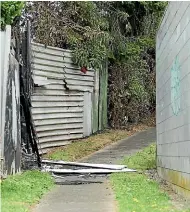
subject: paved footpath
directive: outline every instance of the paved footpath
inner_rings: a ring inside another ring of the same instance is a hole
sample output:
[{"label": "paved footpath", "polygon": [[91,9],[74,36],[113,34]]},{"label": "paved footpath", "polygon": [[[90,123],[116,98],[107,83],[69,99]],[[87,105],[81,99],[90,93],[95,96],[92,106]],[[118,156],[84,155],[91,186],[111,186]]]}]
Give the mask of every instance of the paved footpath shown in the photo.
[{"label": "paved footpath", "polygon": [[[42,199],[38,205],[34,208],[33,212],[115,212],[116,208],[113,194],[108,182],[107,177],[102,177],[101,180],[102,183],[96,183],[77,185],[58,185]],[[116,164],[125,156],[136,152],[152,143],[156,141],[156,131],[154,127],[144,132],[138,133],[128,138],[122,140],[95,153],[87,158],[83,159],[83,162],[103,163],[107,163]]]}]

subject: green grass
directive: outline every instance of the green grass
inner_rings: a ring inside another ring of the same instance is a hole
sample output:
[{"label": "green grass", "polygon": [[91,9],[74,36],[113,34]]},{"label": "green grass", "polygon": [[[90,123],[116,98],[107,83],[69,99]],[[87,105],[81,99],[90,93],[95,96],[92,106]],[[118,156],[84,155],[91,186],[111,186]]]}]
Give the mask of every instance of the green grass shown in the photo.
[{"label": "green grass", "polygon": [[39,171],[26,171],[26,172],[12,176],[10,176],[6,179],[1,182],[2,202],[2,211],[5,212],[27,212],[32,205],[33,204],[38,202],[42,196],[44,194],[54,186],[54,184],[53,180],[49,174],[47,173],[43,173]]},{"label": "green grass", "polygon": [[[119,212],[168,212],[177,211],[172,207],[169,196],[161,190],[158,183],[151,180],[147,178],[144,174],[133,173],[119,173],[111,175],[111,182],[115,195],[118,205]],[[128,157],[123,160],[121,164],[126,164],[129,168],[133,168],[141,171],[149,169],[154,169],[156,166],[156,159],[155,161],[156,153],[156,149],[155,145],[152,145],[134,155]]]},{"label": "green grass", "polygon": [[154,144],[146,148],[141,151],[137,152],[135,155],[129,156],[123,159],[122,164],[126,164],[129,168],[132,168],[138,170],[143,170],[156,169],[156,145]]}]

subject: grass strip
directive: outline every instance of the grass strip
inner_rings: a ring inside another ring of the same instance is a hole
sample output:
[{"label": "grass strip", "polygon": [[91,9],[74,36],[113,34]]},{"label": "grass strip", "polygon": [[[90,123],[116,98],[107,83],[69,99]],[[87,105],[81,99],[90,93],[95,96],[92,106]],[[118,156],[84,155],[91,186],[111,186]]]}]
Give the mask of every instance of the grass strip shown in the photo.
[{"label": "grass strip", "polygon": [[[119,212],[161,212],[159,211],[166,212],[172,212],[177,210],[171,204],[169,196],[161,190],[159,184],[154,181],[149,179],[145,174],[131,173],[119,173],[115,174],[112,174],[110,178],[118,205]],[[150,146],[139,152],[131,156],[125,158],[122,162],[122,164],[126,164],[129,168],[133,168],[142,171],[156,168],[156,145],[150,145]]]},{"label": "grass strip", "polygon": [[56,160],[75,161],[91,154],[105,147],[106,146],[116,142],[122,139],[127,137],[129,133],[129,131],[123,130],[108,130],[103,133],[95,135],[93,135],[87,138],[83,139],[79,141],[75,141],[69,145],[62,147],[56,148],[47,154],[46,153],[45,158]]},{"label": "grass strip", "polygon": [[17,174],[9,177],[1,182],[1,188],[2,196],[1,194],[2,210],[4,212],[28,212],[30,208],[33,204],[38,202],[42,196],[44,194],[51,189],[54,185],[53,179],[51,177],[48,173],[43,173],[39,171],[33,170],[35,171],[27,171],[21,174]]}]

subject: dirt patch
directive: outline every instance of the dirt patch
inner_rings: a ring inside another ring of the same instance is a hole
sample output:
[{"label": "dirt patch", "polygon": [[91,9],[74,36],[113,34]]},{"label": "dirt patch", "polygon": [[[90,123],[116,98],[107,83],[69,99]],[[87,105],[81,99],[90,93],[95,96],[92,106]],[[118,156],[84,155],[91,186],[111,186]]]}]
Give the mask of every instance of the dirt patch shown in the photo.
[{"label": "dirt patch", "polygon": [[149,170],[145,172],[149,179],[153,180],[159,183],[161,190],[162,190],[168,194],[170,198],[171,203],[174,207],[176,209],[180,211],[185,210],[186,210],[190,209],[190,202],[184,199],[182,196],[175,192],[167,182],[158,176],[157,170],[153,169],[155,170]]}]

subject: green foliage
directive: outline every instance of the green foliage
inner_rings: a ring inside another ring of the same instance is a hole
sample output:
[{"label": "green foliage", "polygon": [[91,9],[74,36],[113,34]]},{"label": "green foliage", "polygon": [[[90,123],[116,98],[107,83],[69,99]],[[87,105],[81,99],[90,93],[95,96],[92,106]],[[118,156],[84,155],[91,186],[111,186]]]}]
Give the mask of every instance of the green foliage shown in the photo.
[{"label": "green foliage", "polygon": [[120,63],[116,63],[110,68],[109,101],[109,118],[111,126],[117,128],[127,126],[129,122],[133,122],[137,123],[146,116],[150,114],[151,107],[154,108],[155,102],[155,59],[151,52],[150,54],[148,50],[152,49],[154,54],[154,47],[155,43],[154,39],[146,37],[141,37],[137,38],[132,41],[128,41],[126,44],[128,49],[124,52],[122,60],[120,58]]},{"label": "green foliage", "polygon": [[40,199],[42,195],[48,191],[48,190],[54,186],[53,180],[49,174],[40,172],[41,171],[27,171],[22,174],[18,174],[13,176],[10,176],[5,180],[1,183],[2,199],[2,210],[5,212],[13,212],[18,211],[18,212],[22,211],[24,212],[28,211],[28,208],[31,204],[35,203]]},{"label": "green foliage", "polygon": [[131,156],[125,158],[121,163],[127,165],[127,167],[139,170],[144,170],[155,169],[156,167],[156,145],[154,144],[152,144],[141,151]]},{"label": "green foliage", "polygon": [[118,128],[123,127],[127,127],[129,123],[137,123],[154,112],[156,103],[155,102],[155,97],[156,93],[155,88],[155,35],[166,6],[166,2],[115,2],[111,5],[122,11],[126,12],[129,16],[127,25],[129,30],[124,30],[127,26],[120,24],[119,30],[112,30],[112,34],[119,32],[119,38],[115,44],[117,51],[113,52],[114,56],[112,60],[112,66],[110,67],[109,100],[109,121],[112,127]]},{"label": "green foliage", "polygon": [[21,12],[23,8],[25,3],[20,1],[2,1],[1,4],[1,28],[2,30],[5,26],[6,25],[11,25],[13,22],[14,18],[21,15]]},{"label": "green foliage", "polygon": [[[75,2],[43,2],[33,3],[33,5],[27,6],[27,13],[32,13],[35,18],[33,24],[34,29],[35,27],[35,41],[49,45],[60,47],[68,47],[74,50],[73,59],[80,67],[85,66],[89,68],[101,68],[101,64],[107,59],[110,36],[108,32],[108,27],[109,27],[107,19],[99,13],[99,9],[94,2],[82,2],[79,1]],[[38,11],[38,16],[35,16],[36,11]]]},{"label": "green foliage", "polygon": [[143,1],[130,2],[128,1],[124,1],[121,3],[116,3],[118,7],[122,10],[126,11],[129,15],[129,22],[131,26],[131,31],[127,34],[130,36],[140,36],[146,34],[146,35],[154,37],[155,34],[164,10],[167,4],[167,2],[163,2]]},{"label": "green foliage", "polygon": [[109,107],[110,121],[112,126],[116,127],[126,126],[128,122],[137,122],[146,116],[150,115],[155,109],[155,35],[167,3],[165,2],[149,2],[138,1],[134,2],[124,1],[117,2],[113,1],[107,2],[95,2],[91,1],[83,2],[78,1],[72,2],[58,2],[33,2],[33,4],[27,4],[26,10],[26,14],[32,14],[34,20],[32,24],[34,33],[35,41],[41,43],[62,48],[68,48],[73,50],[73,61],[80,67],[84,66],[97,70],[101,70],[102,64],[108,59],[109,75]]},{"label": "green foliage", "polygon": [[168,3],[169,2],[154,1],[141,1],[139,2],[144,8],[145,9],[152,12],[159,12],[163,13],[163,12],[165,9]]},{"label": "green foliage", "polygon": [[73,58],[75,63],[79,65],[79,67],[81,67],[85,66],[96,69],[101,69],[102,64],[104,63],[107,58],[108,51],[106,47],[105,43],[103,43],[106,38],[107,40],[107,44],[109,38],[104,35],[102,37],[101,35],[95,36],[91,35],[93,36],[88,38],[85,43],[82,42],[77,44],[77,48],[74,49]]},{"label": "green foliage", "polygon": [[[161,13],[164,9],[166,4],[165,2],[96,2],[89,1],[85,2],[76,1],[78,2],[39,2],[27,5],[26,10],[26,14],[30,13],[33,14],[34,19],[33,26],[35,29],[35,37],[36,41],[49,45],[60,47],[68,47],[74,49],[74,61],[80,66],[85,66],[91,68],[100,68],[103,61],[108,58],[117,62],[125,59],[127,55],[128,47],[126,44],[129,38],[135,36],[143,35],[145,31],[143,23],[145,18],[151,16],[152,20],[149,19],[145,26],[149,26],[146,32],[152,35],[151,29],[153,28],[156,32],[156,26],[160,20]],[[38,15],[35,14],[37,10]]]}]

